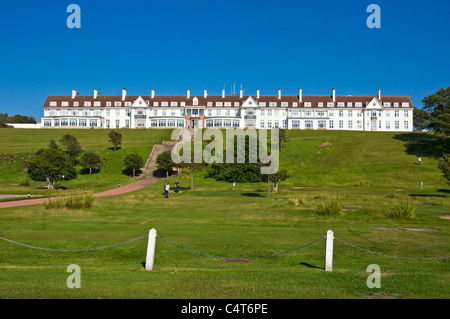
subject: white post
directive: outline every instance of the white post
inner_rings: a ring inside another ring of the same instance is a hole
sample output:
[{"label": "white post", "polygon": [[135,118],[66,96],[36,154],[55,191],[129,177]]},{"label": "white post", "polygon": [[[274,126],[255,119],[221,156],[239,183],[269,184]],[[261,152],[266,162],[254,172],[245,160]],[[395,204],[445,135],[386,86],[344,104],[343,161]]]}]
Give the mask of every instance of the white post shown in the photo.
[{"label": "white post", "polygon": [[145,266],[145,270],[150,271],[152,271],[153,267],[155,251],[156,240],[157,234],[156,230],[153,227],[149,232],[148,244],[146,262]]},{"label": "white post", "polygon": [[333,251],[333,243],[334,235],[333,231],[329,230],[327,231],[326,240],[326,244],[325,263],[325,271],[332,271]]}]

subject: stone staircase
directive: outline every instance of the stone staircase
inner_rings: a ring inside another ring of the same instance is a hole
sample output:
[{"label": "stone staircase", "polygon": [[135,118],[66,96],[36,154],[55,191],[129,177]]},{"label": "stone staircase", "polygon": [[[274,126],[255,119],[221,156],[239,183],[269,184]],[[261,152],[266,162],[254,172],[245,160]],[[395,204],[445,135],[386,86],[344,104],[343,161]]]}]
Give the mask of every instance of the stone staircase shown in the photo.
[{"label": "stone staircase", "polygon": [[172,148],[176,143],[175,141],[165,141],[161,144],[154,144],[154,145],[150,154],[148,158],[147,162],[145,166],[142,170],[143,171],[142,178],[146,179],[155,178],[153,174],[158,168],[156,161],[158,155],[166,151],[170,151]]}]

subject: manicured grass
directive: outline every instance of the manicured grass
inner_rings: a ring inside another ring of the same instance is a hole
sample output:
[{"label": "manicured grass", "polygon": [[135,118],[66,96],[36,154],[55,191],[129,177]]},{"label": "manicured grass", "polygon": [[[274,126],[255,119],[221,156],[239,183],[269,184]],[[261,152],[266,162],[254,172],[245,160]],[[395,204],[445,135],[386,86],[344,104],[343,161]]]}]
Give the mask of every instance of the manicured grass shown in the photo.
[{"label": "manicured grass", "polygon": [[[171,130],[127,130],[123,129],[117,130],[123,135],[122,146],[114,153],[107,134],[111,130],[51,129],[28,130],[24,129],[0,129],[0,177],[0,194],[25,194],[29,192],[34,195],[38,194],[56,196],[73,191],[83,190],[87,188],[91,191],[96,192],[131,183],[134,179],[124,173],[123,159],[126,155],[132,153],[138,153],[146,160],[155,142],[159,143],[163,140],[170,140]],[[78,166],[79,173],[76,179],[57,183],[61,189],[51,190],[44,189],[47,182],[40,182],[30,181],[30,186],[24,186],[20,185],[26,178],[25,164],[27,159],[31,158],[38,149],[46,147],[51,139],[57,141],[65,134],[71,134],[75,136],[81,141],[83,150],[96,152],[101,158],[102,164],[100,170],[95,170],[90,178],[87,171],[83,171],[82,167]]]},{"label": "manicured grass", "polygon": [[[271,299],[328,298],[367,298],[373,296],[386,296],[398,298],[446,298],[450,297],[448,272],[450,260],[407,260],[371,254],[335,240],[333,272],[323,271],[325,243],[322,239],[308,246],[277,257],[257,259],[246,262],[230,262],[193,253],[170,244],[162,238],[196,252],[214,256],[249,259],[273,255],[289,251],[322,237],[331,228],[336,238],[365,249],[390,256],[417,258],[450,256],[449,220],[439,218],[450,213],[450,195],[432,157],[422,156],[423,166],[415,165],[415,155],[407,153],[404,141],[394,138],[395,134],[375,133],[289,131],[291,139],[281,158],[281,166],[289,171],[290,178],[280,184],[279,191],[267,197],[267,183],[237,184],[234,189],[230,183],[217,182],[200,173],[194,178],[194,191],[189,190],[190,176],[170,177],[172,189],[176,178],[181,182],[181,194],[170,194],[168,200],[162,196],[163,180],[135,192],[114,197],[96,198],[91,209],[46,209],[42,205],[0,209],[0,236],[29,245],[59,249],[83,249],[107,246],[145,235],[154,227],[158,232],[154,269],[150,273],[144,270],[147,242],[146,237],[122,246],[87,252],[56,252],[36,250],[0,241],[0,298],[267,298]],[[415,208],[415,217],[408,219],[385,218],[385,209],[407,197]],[[338,196],[343,213],[338,216],[320,216],[314,211],[328,196]],[[68,289],[66,267],[75,263],[81,267],[81,289]],[[372,264],[379,264],[381,271],[381,289],[368,289],[366,282],[369,274],[365,269]],[[424,192],[420,193],[420,183],[420,179],[424,181]],[[318,147],[326,142],[334,144],[323,147]]]}]

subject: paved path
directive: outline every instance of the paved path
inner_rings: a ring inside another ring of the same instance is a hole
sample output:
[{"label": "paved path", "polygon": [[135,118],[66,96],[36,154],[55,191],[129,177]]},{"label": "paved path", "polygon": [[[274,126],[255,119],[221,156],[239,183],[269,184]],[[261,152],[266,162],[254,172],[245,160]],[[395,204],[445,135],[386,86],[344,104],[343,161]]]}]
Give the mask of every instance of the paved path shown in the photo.
[{"label": "paved path", "polygon": [[[143,170],[143,178],[137,181],[127,185],[120,187],[97,193],[93,194],[94,197],[102,197],[113,196],[128,193],[145,187],[158,181],[160,179],[153,176],[153,171],[157,168],[156,161],[157,155],[162,152],[171,149],[175,142],[166,142],[162,145],[155,144],[153,148],[145,167]],[[38,198],[34,199],[28,199],[4,202],[0,202],[0,209],[10,207],[26,206],[40,204],[47,202],[50,198]]]}]

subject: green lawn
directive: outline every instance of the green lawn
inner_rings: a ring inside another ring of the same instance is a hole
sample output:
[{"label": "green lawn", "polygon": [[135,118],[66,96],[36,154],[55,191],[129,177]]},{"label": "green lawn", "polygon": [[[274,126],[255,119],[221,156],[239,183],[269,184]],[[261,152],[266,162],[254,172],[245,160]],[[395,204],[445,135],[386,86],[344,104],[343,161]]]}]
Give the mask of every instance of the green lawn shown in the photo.
[{"label": "green lawn", "polygon": [[[268,197],[266,183],[238,184],[234,190],[230,183],[217,182],[200,173],[195,176],[194,191],[189,190],[190,178],[184,175],[179,176],[183,192],[164,199],[161,193],[163,180],[135,192],[114,197],[97,198],[93,208],[81,210],[47,210],[39,205],[0,210],[0,237],[35,246],[59,249],[82,249],[106,246],[146,235],[151,228],[157,229],[159,236],[195,252],[228,258],[258,258],[289,251],[324,236],[329,229],[334,231],[335,237],[359,247],[385,255],[414,258],[430,258],[450,255],[449,220],[439,217],[450,214],[450,192],[436,165],[436,155],[422,153],[423,167],[416,165],[416,156],[410,149],[417,150],[417,136],[412,132],[410,141],[393,133],[368,133],[312,131],[289,131],[290,140],[281,157],[281,167],[288,170],[290,179],[280,184],[279,192]],[[320,240],[306,247],[278,257],[254,259],[249,262],[231,262],[189,252],[158,238],[154,268],[150,273],[144,270],[148,239],[144,238],[125,245],[91,252],[56,252],[36,250],[0,241],[0,298],[259,298],[263,299],[336,298],[366,298],[376,296],[387,296],[397,298],[446,298],[450,297],[449,259],[433,260],[407,260],[371,254],[335,240],[333,272],[324,272],[325,239]],[[416,217],[408,220],[395,220],[384,217],[384,210],[401,198],[408,198],[416,208]],[[320,217],[315,212],[315,208],[326,195],[337,195],[345,214],[337,217]],[[66,267],[75,263],[81,267],[81,289],[68,289]],[[381,269],[381,288],[368,289],[366,267],[376,263]],[[146,135],[157,134],[150,130],[129,130],[130,137],[139,147]],[[53,130],[42,130],[44,142],[54,134]],[[424,181],[424,191],[420,193],[420,180]],[[79,134],[85,134],[86,146],[90,130]],[[16,149],[11,140],[6,148]],[[172,187],[176,177],[170,179]],[[407,229],[429,229],[420,231]],[[123,151],[128,148],[124,142]]]}]

